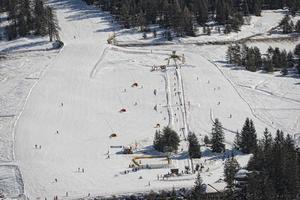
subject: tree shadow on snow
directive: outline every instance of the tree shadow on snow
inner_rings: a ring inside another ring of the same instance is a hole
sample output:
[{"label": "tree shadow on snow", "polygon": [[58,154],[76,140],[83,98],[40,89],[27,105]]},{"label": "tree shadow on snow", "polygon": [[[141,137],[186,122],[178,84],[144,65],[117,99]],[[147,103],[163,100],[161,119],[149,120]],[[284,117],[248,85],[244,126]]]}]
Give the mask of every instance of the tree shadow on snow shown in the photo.
[{"label": "tree shadow on snow", "polygon": [[47,41],[35,41],[37,42],[32,42],[25,44],[18,44],[18,45],[6,48],[0,51],[1,53],[5,53],[15,51],[26,48],[30,48],[43,45],[50,43]]},{"label": "tree shadow on snow", "polygon": [[235,149],[228,150],[230,149],[226,149],[224,153],[217,153],[211,152],[213,151],[209,149],[205,149],[202,153],[202,158],[205,158],[207,160],[220,160],[220,159],[224,160],[233,156],[241,155],[245,155],[240,151]]}]

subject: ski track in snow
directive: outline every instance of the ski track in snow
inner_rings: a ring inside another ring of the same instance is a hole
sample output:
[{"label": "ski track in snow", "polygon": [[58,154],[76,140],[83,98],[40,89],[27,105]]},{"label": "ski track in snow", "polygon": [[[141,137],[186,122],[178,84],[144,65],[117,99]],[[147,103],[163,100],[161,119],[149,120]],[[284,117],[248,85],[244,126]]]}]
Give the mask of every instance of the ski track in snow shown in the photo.
[{"label": "ski track in snow", "polygon": [[[181,180],[175,179],[164,182],[156,181],[156,174],[166,173],[167,169],[155,170],[144,170],[126,175],[121,175],[121,171],[127,169],[131,156],[123,156],[112,153],[112,159],[106,158],[107,146],[112,145],[127,145],[135,141],[145,141],[142,146],[146,149],[151,143],[149,134],[151,125],[141,123],[144,121],[165,123],[161,119],[165,113],[161,111],[161,115],[150,111],[154,101],[148,93],[154,87],[164,91],[163,96],[165,96],[168,119],[168,125],[178,131],[182,128],[184,140],[193,127],[191,122],[192,112],[186,108],[186,100],[194,94],[185,93],[187,82],[191,82],[192,76],[185,73],[180,67],[176,69],[172,67],[162,74],[154,75],[149,72],[150,66],[149,62],[169,55],[172,49],[153,50],[123,48],[114,46],[107,46],[105,38],[111,30],[110,23],[105,20],[106,14],[99,12],[96,8],[86,5],[79,0],[49,0],[50,4],[56,9],[62,29],[62,37],[66,45],[47,67],[43,70],[39,78],[29,78],[35,81],[28,94],[24,104],[13,126],[13,137],[15,142],[13,146],[13,156],[14,160],[12,168],[19,166],[16,172],[17,181],[21,187],[20,194],[24,193],[30,198],[52,198],[57,195],[61,198],[65,198],[65,191],[70,193],[69,199],[85,198],[87,193],[91,192],[95,195],[115,194],[128,192],[156,190],[167,188],[190,187],[194,182],[194,177],[189,175]],[[233,81],[212,61],[201,56],[201,59],[206,60],[215,67],[221,74],[221,83],[227,81],[232,89],[240,98],[249,108],[249,113],[264,124],[274,128],[271,124],[259,117],[255,111],[239,91]],[[215,161],[209,161],[210,172],[203,174],[204,181],[213,185],[222,175],[223,162],[214,157]],[[260,88],[261,82],[253,88],[239,85],[248,89],[255,90],[265,95],[270,95],[285,101],[300,102],[299,100],[281,96]],[[185,150],[176,161],[176,166],[184,170],[184,165],[191,164],[186,154],[187,144],[183,139],[180,146]],[[141,85],[145,84],[145,88],[131,88],[118,83],[131,84],[127,81],[140,81]],[[213,107],[209,104],[209,113],[200,113],[201,117],[213,122]],[[137,69],[136,64],[129,63],[129,59],[136,60],[139,55],[144,55],[143,62],[137,64],[145,67]],[[106,139],[109,132],[118,132],[118,139]],[[129,109],[127,113],[117,113],[120,105]],[[157,84],[155,77],[162,77],[164,81],[164,86]],[[109,53],[114,56],[117,51],[126,54],[116,57],[108,57]],[[77,167],[84,167],[87,171],[83,173],[76,172]],[[42,148],[38,150],[32,148],[33,144],[42,144]],[[120,87],[127,88],[127,93],[119,94]],[[144,186],[150,179],[153,185],[149,188]],[[101,124],[104,119],[98,117],[98,110],[104,117],[105,125]],[[161,97],[156,97],[155,102],[161,104]],[[134,100],[139,104],[135,107],[131,106]],[[227,145],[232,146],[232,141],[225,140]],[[226,127],[225,132],[236,133]],[[294,128],[296,129],[300,119],[299,116]],[[2,115],[3,119],[14,115]],[[58,136],[52,133],[59,129]],[[206,126],[199,128],[207,132]],[[143,180],[138,180],[137,176],[143,176]],[[139,134],[134,133],[134,129],[138,129]],[[57,107],[60,102],[64,103],[61,107]],[[114,101],[117,94],[119,102]],[[115,123],[114,129],[109,125]],[[212,176],[212,170],[217,174]],[[107,59],[115,61],[109,63]],[[53,181],[56,177],[60,181]],[[201,110],[206,110],[200,105]],[[85,29],[79,28],[85,25]],[[206,66],[208,72],[210,66]]]},{"label": "ski track in snow", "polygon": [[262,119],[258,116],[257,115],[254,110],[249,103],[241,94],[238,90],[235,85],[225,74],[219,67],[219,66],[212,61],[208,59],[207,59],[210,63],[214,65],[224,77],[232,86],[235,91],[238,95],[248,106],[251,111],[252,115],[257,119],[260,120],[260,121],[268,126],[273,128],[276,129],[276,127],[275,127],[270,123]]}]

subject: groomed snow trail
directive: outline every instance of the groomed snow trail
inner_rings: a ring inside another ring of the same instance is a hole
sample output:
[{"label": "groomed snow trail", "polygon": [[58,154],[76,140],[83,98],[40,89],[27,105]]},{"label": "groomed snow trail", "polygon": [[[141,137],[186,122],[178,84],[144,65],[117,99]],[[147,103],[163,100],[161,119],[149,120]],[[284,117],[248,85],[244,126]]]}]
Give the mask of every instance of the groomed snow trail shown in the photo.
[{"label": "groomed snow trail", "polygon": [[[135,50],[109,46],[105,43],[108,36],[114,29],[110,24],[110,16],[103,13],[97,9],[87,5],[80,0],[51,0],[47,1],[56,9],[61,30],[61,37],[65,44],[62,50],[33,89],[16,127],[16,161],[21,171],[25,187],[25,194],[31,199],[43,198],[51,199],[56,195],[60,198],[66,198],[66,191],[69,198],[87,197],[89,193],[93,196],[148,191],[176,187],[192,186],[194,182],[192,175],[188,175],[186,180],[179,181],[175,178],[168,181],[158,181],[156,177],[160,174],[166,174],[170,169],[141,170],[124,175],[133,156],[118,154],[120,149],[114,147],[138,144],[139,148],[137,154],[143,155],[144,150],[151,153],[153,137],[158,122],[163,127],[169,124],[179,133],[181,128],[190,129],[200,136],[210,132],[212,123],[211,116],[218,117],[226,128],[240,128],[246,117],[254,118],[250,108],[242,99],[227,80],[213,64],[193,51],[180,47],[178,52],[186,54],[188,64],[179,70],[172,69],[163,75],[159,72],[150,72],[151,66],[164,64],[166,55],[173,50],[161,51]],[[222,164],[220,160],[212,163],[215,167],[213,177],[210,173],[203,173],[204,183],[214,184],[223,174]],[[261,131],[267,124],[255,119],[256,128]],[[234,134],[226,131],[226,143],[233,141]],[[182,156],[177,162],[181,169],[187,164]],[[112,133],[116,133],[118,137],[112,139],[108,138]],[[126,113],[118,113],[121,108],[126,108]],[[132,87],[132,83],[138,83],[138,87]],[[225,184],[220,184],[218,188],[223,189]],[[177,95],[176,91],[182,91],[181,96]],[[186,110],[184,101],[189,102]],[[248,162],[246,158],[242,158],[244,163]],[[153,109],[157,105],[157,111]],[[151,181],[151,187],[147,185]],[[228,117],[232,113],[233,117]]]},{"label": "groomed snow trail", "polygon": [[[53,198],[54,195],[62,195],[65,191],[75,190],[93,185],[88,178],[83,178],[85,181],[79,181],[80,177],[85,177],[85,174],[80,174],[76,177],[72,176],[73,172],[79,167],[85,167],[86,163],[85,157],[98,156],[100,152],[88,152],[84,150],[89,146],[82,146],[79,141],[84,138],[79,135],[85,135],[89,132],[102,131],[91,126],[95,121],[94,110],[96,105],[101,106],[99,93],[97,93],[97,82],[90,81],[90,74],[95,64],[105,48],[106,38],[111,27],[107,21],[109,17],[79,0],[64,0],[56,1],[48,1],[56,10],[61,28],[61,37],[65,44],[64,48],[46,72],[45,76],[41,79],[31,93],[24,111],[19,120],[16,129],[16,158],[24,178],[25,190],[26,195],[32,199],[39,197],[44,197]],[[41,146],[41,149],[35,149],[35,145]],[[92,144],[88,143],[89,145],[102,146],[96,143]],[[77,155],[80,159],[76,160],[73,155]],[[59,179],[57,183],[53,182],[55,178]],[[73,184],[77,187],[72,187],[68,184]],[[58,129],[60,135],[55,134]],[[96,170],[94,174],[101,173]],[[78,148],[70,148],[75,145]],[[97,181],[101,181],[100,177]]]},{"label": "groomed snow trail", "polygon": [[[16,159],[22,173],[25,187],[25,194],[31,199],[43,198],[51,199],[56,195],[60,198],[66,198],[67,191],[69,198],[85,197],[89,194],[94,195],[106,195],[120,193],[156,190],[187,185],[191,186],[194,182],[188,181],[175,183],[155,182],[157,174],[165,174],[170,169],[144,170],[124,175],[121,172],[128,168],[132,157],[128,155],[120,155],[115,153],[121,150],[108,147],[112,146],[129,145],[137,143],[142,147],[148,148],[152,143],[155,123],[160,123],[162,127],[167,126],[168,116],[166,110],[159,105],[166,105],[164,81],[160,73],[151,73],[150,69],[153,63],[159,64],[166,57],[159,54],[149,54],[146,58],[143,52],[131,55],[130,52],[110,51],[106,43],[107,36],[113,29],[108,21],[111,17],[102,13],[97,9],[87,5],[80,0],[53,0],[48,1],[56,10],[61,28],[61,37],[65,44],[64,48],[49,67],[32,91],[24,110],[16,126]],[[109,135],[116,132],[117,138],[110,139]],[[126,108],[128,112],[122,113],[117,112],[122,108]],[[134,82],[138,82],[138,87],[130,87]],[[157,112],[152,108],[159,104]],[[157,89],[158,95],[153,94],[154,89]],[[111,155],[108,160],[107,156],[108,150]],[[147,187],[150,180],[152,182],[151,187]],[[139,179],[140,175],[144,179]]]}]

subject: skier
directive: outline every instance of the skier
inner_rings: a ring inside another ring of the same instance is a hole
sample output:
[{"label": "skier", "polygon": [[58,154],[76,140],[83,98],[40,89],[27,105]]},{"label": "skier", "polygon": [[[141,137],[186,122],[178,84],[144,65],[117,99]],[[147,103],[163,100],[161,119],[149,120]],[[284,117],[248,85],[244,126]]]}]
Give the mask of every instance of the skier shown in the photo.
[{"label": "skier", "polygon": [[82,168],[82,173],[84,173],[84,168]]},{"label": "skier", "polygon": [[36,143],[35,145],[35,149],[37,149],[38,145]]},{"label": "skier", "polygon": [[41,149],[41,145],[39,145],[39,149]]},{"label": "skier", "polygon": [[61,107],[63,107],[63,102],[61,102]]},{"label": "skier", "polygon": [[68,197],[68,192],[66,192],[66,197]]},{"label": "skier", "polygon": [[56,181],[54,182],[58,182],[58,179],[57,178],[53,179]]},{"label": "skier", "polygon": [[57,129],[56,134],[59,134],[59,131]]}]

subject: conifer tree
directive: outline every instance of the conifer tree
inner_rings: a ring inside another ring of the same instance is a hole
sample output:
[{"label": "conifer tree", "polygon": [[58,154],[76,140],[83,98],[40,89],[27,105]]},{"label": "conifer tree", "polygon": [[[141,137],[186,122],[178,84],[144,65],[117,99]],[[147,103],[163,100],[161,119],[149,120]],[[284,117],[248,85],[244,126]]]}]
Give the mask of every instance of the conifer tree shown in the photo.
[{"label": "conifer tree", "polygon": [[200,145],[198,140],[195,134],[193,133],[189,133],[188,137],[188,141],[189,145],[188,148],[189,156],[191,160],[192,166],[192,170],[194,171],[193,159],[197,158],[201,158],[201,154]]},{"label": "conifer tree", "polygon": [[222,125],[218,119],[215,119],[212,130],[212,136],[211,141],[212,147],[212,151],[217,153],[221,153],[225,151],[224,139],[224,135]]},{"label": "conifer tree", "polygon": [[287,14],[281,21],[279,24],[279,25],[282,29],[283,33],[286,34],[291,33],[293,30],[293,25],[291,24],[291,20],[289,16]]},{"label": "conifer tree", "polygon": [[193,133],[189,133],[188,137],[189,147],[188,149],[190,158],[201,158],[201,154],[200,145],[198,140],[195,134]]},{"label": "conifer tree", "polygon": [[168,127],[165,127],[162,134],[156,131],[153,144],[154,148],[159,151],[164,152],[176,152],[178,149],[179,144],[180,140],[178,135],[175,131]]},{"label": "conifer tree", "polygon": [[247,118],[242,129],[241,134],[240,148],[243,153],[254,153],[256,149],[257,145],[257,140],[256,131],[254,126],[253,121],[248,118]]},{"label": "conifer tree", "polygon": [[195,184],[192,190],[190,199],[193,200],[197,200],[202,198],[204,193],[206,192],[206,188],[203,183],[203,181],[199,172],[198,171],[197,176],[195,182]]},{"label": "conifer tree", "polygon": [[210,140],[208,136],[206,135],[205,134],[204,141],[205,146],[206,145],[210,144]]},{"label": "conifer tree", "polygon": [[237,131],[235,136],[234,143],[234,148],[236,149],[240,149],[241,141],[241,136],[239,132],[240,131]]},{"label": "conifer tree", "polygon": [[295,27],[295,31],[298,33],[300,33],[300,21],[299,19],[296,23]]},{"label": "conifer tree", "polygon": [[300,58],[300,44],[297,44],[294,50],[294,54],[299,58]]},{"label": "conifer tree", "polygon": [[58,23],[55,12],[54,12],[52,8],[48,6],[46,6],[45,10],[47,26],[48,33],[50,41],[51,42],[54,40],[52,39],[59,40],[59,28],[60,30]]},{"label": "conifer tree", "polygon": [[233,157],[231,158],[230,158],[225,161],[224,170],[224,181],[226,182],[227,186],[226,185],[227,191],[227,199],[233,199],[234,188],[234,184],[235,176],[238,171],[240,168],[239,164],[235,158]]},{"label": "conifer tree", "polygon": [[46,25],[47,24],[46,17],[45,7],[43,1],[41,0],[35,0],[34,11],[34,17],[36,18],[34,26],[36,36],[37,35],[45,35],[47,34],[47,30]]}]

